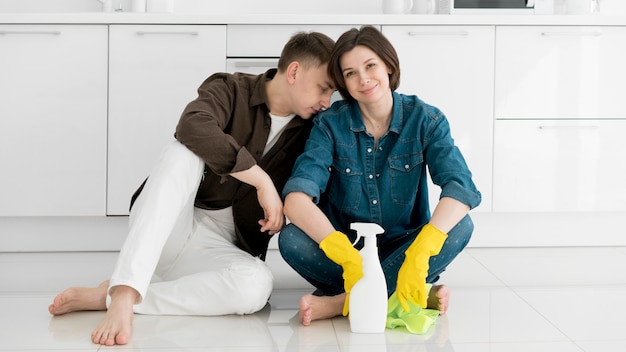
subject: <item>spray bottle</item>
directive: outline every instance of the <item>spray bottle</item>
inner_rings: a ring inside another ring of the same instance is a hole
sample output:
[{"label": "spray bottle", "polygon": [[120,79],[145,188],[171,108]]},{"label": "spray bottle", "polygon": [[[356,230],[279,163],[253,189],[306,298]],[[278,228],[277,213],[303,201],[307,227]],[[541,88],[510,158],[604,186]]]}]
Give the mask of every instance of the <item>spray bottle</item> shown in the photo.
[{"label": "spray bottle", "polygon": [[363,277],[353,287],[350,294],[349,303],[349,315],[351,331],[355,333],[383,333],[385,329],[388,305],[387,288],[386,282],[378,254],[377,239],[376,235],[384,232],[383,228],[377,224],[373,223],[362,223],[357,222],[351,224],[350,228],[357,231],[357,242],[361,236],[365,238],[364,247],[360,250],[363,266]]}]

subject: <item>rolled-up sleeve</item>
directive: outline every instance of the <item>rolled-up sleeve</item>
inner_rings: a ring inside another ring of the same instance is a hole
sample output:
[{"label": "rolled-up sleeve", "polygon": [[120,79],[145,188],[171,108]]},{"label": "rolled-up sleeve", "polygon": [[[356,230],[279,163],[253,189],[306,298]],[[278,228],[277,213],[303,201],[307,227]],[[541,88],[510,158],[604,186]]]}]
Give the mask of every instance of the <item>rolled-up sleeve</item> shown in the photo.
[{"label": "rolled-up sleeve", "polygon": [[481,195],[478,190],[462,186],[462,185],[455,181],[450,181],[443,186],[441,193],[440,198],[445,197],[450,197],[455,199],[468,206],[472,209],[476,207],[480,204],[481,200]]},{"label": "rolled-up sleeve", "polygon": [[286,197],[286,195],[292,192],[302,192],[308,195],[313,198],[313,202],[317,204],[319,201],[320,193],[320,189],[318,185],[313,181],[305,178],[297,177],[291,177],[286,184],[283,190],[283,196]]},{"label": "rolled-up sleeve", "polygon": [[215,75],[208,78],[198,89],[198,97],[187,105],[177,126],[175,135],[176,139],[201,158],[212,171],[224,178],[232,173],[246,170],[255,165],[256,161],[249,151],[238,143],[232,136],[224,131],[227,127],[236,109],[236,82],[223,75]]},{"label": "rolled-up sleeve", "polygon": [[431,116],[426,139],[426,158],[433,183],[440,186],[442,190],[439,198],[451,197],[467,205],[472,209],[478,206],[481,201],[481,195],[474,183],[472,179],[472,174],[460,150],[455,144],[450,132],[449,123],[443,114],[437,109],[430,110]]},{"label": "rolled-up sleeve", "polygon": [[319,204],[320,195],[325,191],[330,175],[329,168],[333,161],[333,143],[329,133],[321,118],[323,114],[319,114],[313,121],[313,128],[305,146],[305,151],[297,158],[291,177],[287,182],[283,190],[283,197],[292,192],[302,192],[312,197],[315,204]]}]

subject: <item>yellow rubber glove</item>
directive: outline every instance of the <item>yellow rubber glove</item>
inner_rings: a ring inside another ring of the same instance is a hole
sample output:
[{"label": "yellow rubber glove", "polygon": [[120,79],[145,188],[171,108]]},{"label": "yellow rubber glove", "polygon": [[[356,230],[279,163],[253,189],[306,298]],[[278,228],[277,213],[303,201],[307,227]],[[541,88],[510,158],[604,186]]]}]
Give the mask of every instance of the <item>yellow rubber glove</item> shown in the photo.
[{"label": "yellow rubber glove", "polygon": [[428,275],[429,263],[430,257],[439,253],[447,237],[447,235],[431,224],[426,224],[422,229],[414,241],[409,247],[405,253],[406,257],[399,271],[398,275],[396,292],[398,300],[407,313],[411,310],[407,301],[424,308],[427,306],[428,291],[426,287],[426,279]]},{"label": "yellow rubber glove", "polygon": [[349,308],[349,298],[350,292],[355,283],[363,277],[362,259],[358,250],[354,248],[346,235],[339,231],[334,231],[318,244],[328,258],[343,268],[343,275],[346,297],[343,310],[343,315],[347,316]]}]

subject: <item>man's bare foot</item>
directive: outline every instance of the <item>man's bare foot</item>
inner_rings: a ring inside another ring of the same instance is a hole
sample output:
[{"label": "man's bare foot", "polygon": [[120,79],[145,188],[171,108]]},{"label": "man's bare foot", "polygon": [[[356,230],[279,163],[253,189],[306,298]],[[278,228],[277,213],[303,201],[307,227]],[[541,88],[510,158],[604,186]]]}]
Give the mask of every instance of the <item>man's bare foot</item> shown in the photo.
[{"label": "man's bare foot", "polygon": [[108,308],[106,315],[96,328],[91,335],[92,342],[96,344],[111,346],[116,344],[123,345],[128,343],[132,332],[133,317],[133,306],[136,302],[137,296],[137,291],[130,287],[126,286],[117,286],[111,293],[111,302]]},{"label": "man's bare foot", "polygon": [[52,304],[48,308],[50,314],[55,315],[61,315],[76,311],[97,310],[106,310],[106,298],[108,285],[108,281],[104,281],[98,286],[94,288],[78,287],[73,287],[64,291],[55,297]]},{"label": "man's bare foot", "polygon": [[427,308],[439,310],[441,315],[445,314],[447,310],[449,305],[450,291],[448,287],[444,285],[433,285],[430,291],[427,304]]},{"label": "man's bare foot", "polygon": [[341,294],[334,296],[315,296],[311,294],[308,294],[301,297],[299,315],[301,324],[305,326],[309,326],[313,320],[326,319],[331,318],[342,314],[345,298],[345,294]]}]

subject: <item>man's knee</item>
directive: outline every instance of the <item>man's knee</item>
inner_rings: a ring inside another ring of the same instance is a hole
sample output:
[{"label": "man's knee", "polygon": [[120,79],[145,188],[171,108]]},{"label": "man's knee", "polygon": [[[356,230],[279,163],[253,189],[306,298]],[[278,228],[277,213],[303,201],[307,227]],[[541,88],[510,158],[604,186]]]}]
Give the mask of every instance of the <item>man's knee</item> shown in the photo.
[{"label": "man's knee", "polygon": [[252,314],[262,309],[267,303],[272,291],[274,278],[272,273],[268,266],[258,258],[254,258],[255,263],[250,265],[248,268],[239,267],[238,271],[240,276],[239,285],[239,291],[241,295],[238,314]]},{"label": "man's knee", "polygon": [[166,145],[162,154],[161,162],[166,164],[172,170],[180,170],[191,171],[197,173],[204,170],[204,163],[201,158],[188,149],[186,146],[177,141],[172,141]]}]

